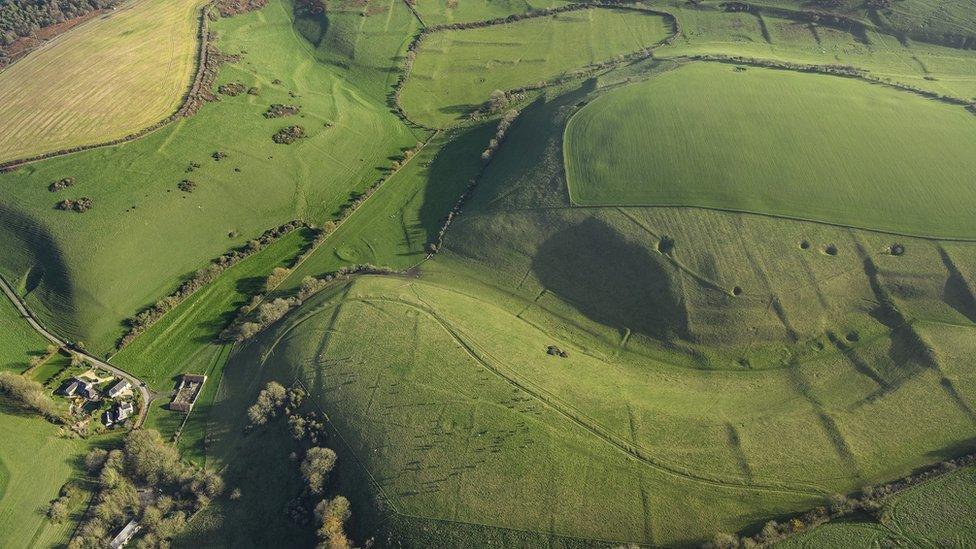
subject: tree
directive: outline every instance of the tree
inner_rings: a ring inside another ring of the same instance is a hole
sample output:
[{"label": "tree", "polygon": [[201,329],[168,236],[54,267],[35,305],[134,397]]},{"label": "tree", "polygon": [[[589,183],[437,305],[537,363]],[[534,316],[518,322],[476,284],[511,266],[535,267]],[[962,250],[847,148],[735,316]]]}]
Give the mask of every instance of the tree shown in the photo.
[{"label": "tree", "polygon": [[287,390],[280,384],[271,380],[259,394],[255,404],[248,408],[248,416],[252,425],[264,425],[270,419],[276,417],[286,401]]},{"label": "tree", "polygon": [[344,524],[351,515],[349,500],[342,496],[337,496],[331,500],[323,500],[315,507],[315,515],[320,524],[317,534],[321,542],[319,547],[331,549],[349,549],[351,544],[344,530]]},{"label": "tree", "polygon": [[329,474],[333,469],[337,459],[334,451],[328,448],[320,447],[314,447],[309,449],[304,459],[300,465],[300,471],[303,477],[306,481],[310,490],[314,494],[321,494],[324,490]]}]

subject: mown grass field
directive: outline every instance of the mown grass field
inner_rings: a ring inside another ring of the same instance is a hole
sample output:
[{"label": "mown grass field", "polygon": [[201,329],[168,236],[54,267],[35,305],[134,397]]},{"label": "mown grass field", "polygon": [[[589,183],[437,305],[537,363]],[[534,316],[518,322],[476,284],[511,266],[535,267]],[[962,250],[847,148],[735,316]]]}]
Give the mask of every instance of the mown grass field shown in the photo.
[{"label": "mown grass field", "polygon": [[0,73],[0,162],[83,145],[99,143],[126,136],[153,124],[176,111],[190,85],[198,51],[199,8],[206,3],[202,0],[135,0],[62,35]]},{"label": "mown grass field", "polygon": [[976,119],[964,109],[854,80],[724,64],[696,63],[671,71],[596,98],[572,118],[566,128],[565,147],[568,186],[573,202],[580,205],[659,205],[698,206],[772,214],[910,234],[962,238],[976,237],[967,214],[976,203],[970,176],[976,165],[964,151],[976,138]]},{"label": "mown grass field", "polygon": [[433,32],[422,43],[409,77],[402,91],[402,104],[408,116],[415,121],[434,127],[448,126],[487,101],[493,90],[506,90],[547,80],[572,70],[655,45],[671,32],[667,20],[659,15],[632,10],[589,9],[524,20],[510,24],[472,29]]},{"label": "mown grass field", "polygon": [[[96,353],[108,351],[122,331],[121,321],[171,291],[182,277],[232,247],[241,245],[270,227],[298,218],[320,223],[331,218],[351,193],[377,181],[402,151],[427,136],[409,129],[385,105],[391,66],[417,24],[402,2],[385,1],[386,13],[333,22],[328,32],[349,34],[354,29],[373,32],[369,47],[355,50],[355,60],[345,59],[346,68],[322,60],[319,51],[292,27],[291,4],[274,0],[262,11],[213,22],[225,53],[248,52],[239,63],[223,66],[217,83],[238,82],[257,87],[259,95],[223,96],[221,102],[205,105],[200,113],[134,142],[45,161],[0,176],[0,207],[4,212],[0,228],[8,244],[0,262],[0,272],[23,291],[36,314],[67,338],[84,340]],[[95,207],[84,215],[53,210],[61,198],[92,197]],[[304,126],[308,137],[290,145],[280,145],[270,139],[277,130],[295,123]],[[301,115],[271,120],[262,116],[273,103],[300,105]],[[76,186],[56,194],[47,191],[49,182],[68,176],[77,178]],[[198,184],[192,193],[181,192],[177,186],[185,178]],[[211,155],[219,150],[228,156],[217,162]],[[191,162],[201,166],[187,173]]]}]

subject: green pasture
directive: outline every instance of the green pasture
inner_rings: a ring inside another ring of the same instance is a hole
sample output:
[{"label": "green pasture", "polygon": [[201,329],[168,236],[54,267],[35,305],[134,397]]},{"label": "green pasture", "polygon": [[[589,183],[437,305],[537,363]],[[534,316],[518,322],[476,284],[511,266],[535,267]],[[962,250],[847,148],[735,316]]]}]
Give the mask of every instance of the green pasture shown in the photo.
[{"label": "green pasture", "polygon": [[667,20],[659,15],[632,10],[606,9],[587,9],[524,20],[507,24],[473,29],[441,31],[430,34],[421,44],[416,60],[401,94],[401,103],[408,116],[416,122],[435,127],[449,126],[488,100],[492,91],[531,85],[557,77],[578,68],[652,46],[670,34],[671,30]]},{"label": "green pasture", "polygon": [[568,186],[574,203],[581,205],[697,206],[771,214],[909,234],[962,238],[976,237],[967,214],[976,203],[969,175],[976,169],[976,162],[964,151],[976,138],[976,119],[963,109],[895,90],[848,79],[724,64],[695,63],[594,99],[567,123],[564,145]]},{"label": "green pasture", "polygon": [[872,25],[857,30],[844,25],[830,25],[789,17],[790,12],[762,10],[750,13],[724,11],[717,3],[703,3],[697,8],[684,4],[670,4],[665,9],[676,17],[682,32],[672,45],[662,47],[656,53],[660,57],[706,54],[731,55],[788,62],[824,65],[847,65],[868,71],[872,76],[959,98],[976,97],[976,52],[970,49],[958,49],[935,43],[904,39]]},{"label": "green pasture", "polygon": [[[204,441],[211,409],[231,345],[217,342],[218,335],[233,319],[239,307],[247,303],[251,296],[263,291],[266,278],[275,267],[285,267],[310,243],[311,233],[300,228],[223,273],[216,281],[194,294],[167,314],[138,338],[112,358],[113,364],[146,381],[159,396],[152,405],[146,426],[160,431],[166,437],[172,436],[183,426],[178,442],[185,458],[204,463],[207,453]],[[185,414],[165,409],[178,378],[183,373],[205,374],[208,379],[189,417],[184,424]]]},{"label": "green pasture", "polygon": [[13,548],[44,547],[61,546],[66,544],[73,530],[72,520],[57,524],[51,523],[45,514],[51,501],[58,497],[59,490],[65,482],[78,477],[81,459],[89,446],[83,441],[59,436],[57,427],[39,418],[19,415],[3,410],[0,414],[0,478],[0,546]]},{"label": "green pasture", "polygon": [[[44,161],[0,176],[0,229],[6,243],[0,273],[20,287],[38,316],[68,339],[83,339],[95,352],[107,352],[123,329],[120,321],[174,289],[181,278],[231,247],[241,245],[268,228],[300,217],[320,224],[331,217],[351,193],[377,181],[404,148],[411,147],[424,136],[407,128],[386,106],[387,80],[394,77],[389,72],[416,23],[402,2],[388,1],[386,13],[330,25],[329,33],[351,32],[342,26],[354,23],[359,32],[371,32],[371,46],[340,65],[321,59],[314,46],[293,28],[290,3],[274,0],[262,11],[214,22],[224,53],[244,53],[241,61],[223,66],[217,83],[236,81],[258,88],[258,95],[223,96],[197,114],[132,143]],[[96,206],[82,215],[57,211],[52,206],[63,197],[91,196]],[[270,138],[279,129],[292,123],[304,126],[309,136],[292,145],[277,145]],[[301,105],[301,115],[269,120],[262,115],[272,103]],[[78,184],[58,194],[47,192],[50,181],[74,176]],[[190,194],[176,188],[183,178],[198,183]],[[228,155],[217,162],[211,155],[218,150]],[[192,161],[201,166],[187,173]]]},{"label": "green pasture", "polygon": [[11,369],[21,371],[27,368],[31,356],[43,354],[46,347],[47,342],[25,322],[13,305],[5,295],[0,295],[0,338],[0,370]]}]

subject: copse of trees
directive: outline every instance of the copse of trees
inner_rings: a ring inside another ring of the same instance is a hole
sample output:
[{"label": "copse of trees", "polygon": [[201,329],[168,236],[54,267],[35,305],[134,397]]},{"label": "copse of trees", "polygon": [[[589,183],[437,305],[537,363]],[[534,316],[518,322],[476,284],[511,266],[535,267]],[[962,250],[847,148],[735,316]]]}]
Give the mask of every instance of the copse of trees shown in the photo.
[{"label": "copse of trees", "polygon": [[[95,478],[96,492],[91,505],[69,544],[70,549],[105,547],[111,535],[132,518],[139,520],[141,527],[137,543],[141,546],[166,546],[169,540],[181,531],[189,516],[223,491],[223,480],[214,472],[189,465],[181,460],[175,448],[165,442],[157,431],[143,429],[130,432],[120,449],[109,451],[94,448],[85,458],[85,466]],[[154,495],[150,498],[139,497],[139,489]]]},{"label": "copse of trees", "polygon": [[263,425],[272,419],[283,416],[290,416],[296,413],[306,396],[305,391],[299,387],[287,389],[276,381],[270,381],[259,393],[255,403],[247,409],[251,426]]},{"label": "copse of trees", "polygon": [[393,269],[366,264],[349,267],[343,267],[336,271],[319,277],[305,277],[297,294],[290,297],[277,297],[270,301],[261,302],[263,296],[255,296],[252,302],[239,309],[235,319],[220,335],[221,340],[227,342],[243,342],[253,337],[288,313],[291,309],[299,306],[309,297],[325,287],[334,280],[347,278],[357,274],[390,274],[398,272]]}]

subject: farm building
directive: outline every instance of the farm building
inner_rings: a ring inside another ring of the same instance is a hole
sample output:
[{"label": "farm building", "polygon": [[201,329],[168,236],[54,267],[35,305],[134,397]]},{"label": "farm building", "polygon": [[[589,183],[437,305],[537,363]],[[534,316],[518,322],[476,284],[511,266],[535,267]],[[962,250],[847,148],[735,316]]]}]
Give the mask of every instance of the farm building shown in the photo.
[{"label": "farm building", "polygon": [[103,423],[107,426],[122,422],[129,418],[134,411],[134,405],[131,401],[119,402],[113,409],[105,411],[103,418]]},{"label": "farm building", "polygon": [[170,406],[171,410],[186,412],[188,413],[192,408],[206,380],[206,376],[197,374],[184,374],[181,378]]},{"label": "farm building", "polygon": [[63,383],[61,387],[56,391],[57,394],[70,397],[75,395],[78,391],[81,384],[77,379],[71,378]]},{"label": "farm building", "polygon": [[113,398],[117,397],[126,391],[130,390],[132,386],[130,382],[121,378],[120,380],[108,389],[107,393],[109,397]]},{"label": "farm building", "polygon": [[89,400],[93,399],[97,396],[97,392],[94,387],[93,383],[80,380],[76,378],[72,378],[68,380],[58,389],[57,394],[69,397],[75,396],[79,396]]},{"label": "farm building", "polygon": [[116,535],[110,542],[110,547],[113,549],[118,549],[125,546],[135,535],[141,528],[137,522],[133,519],[128,522]]}]

